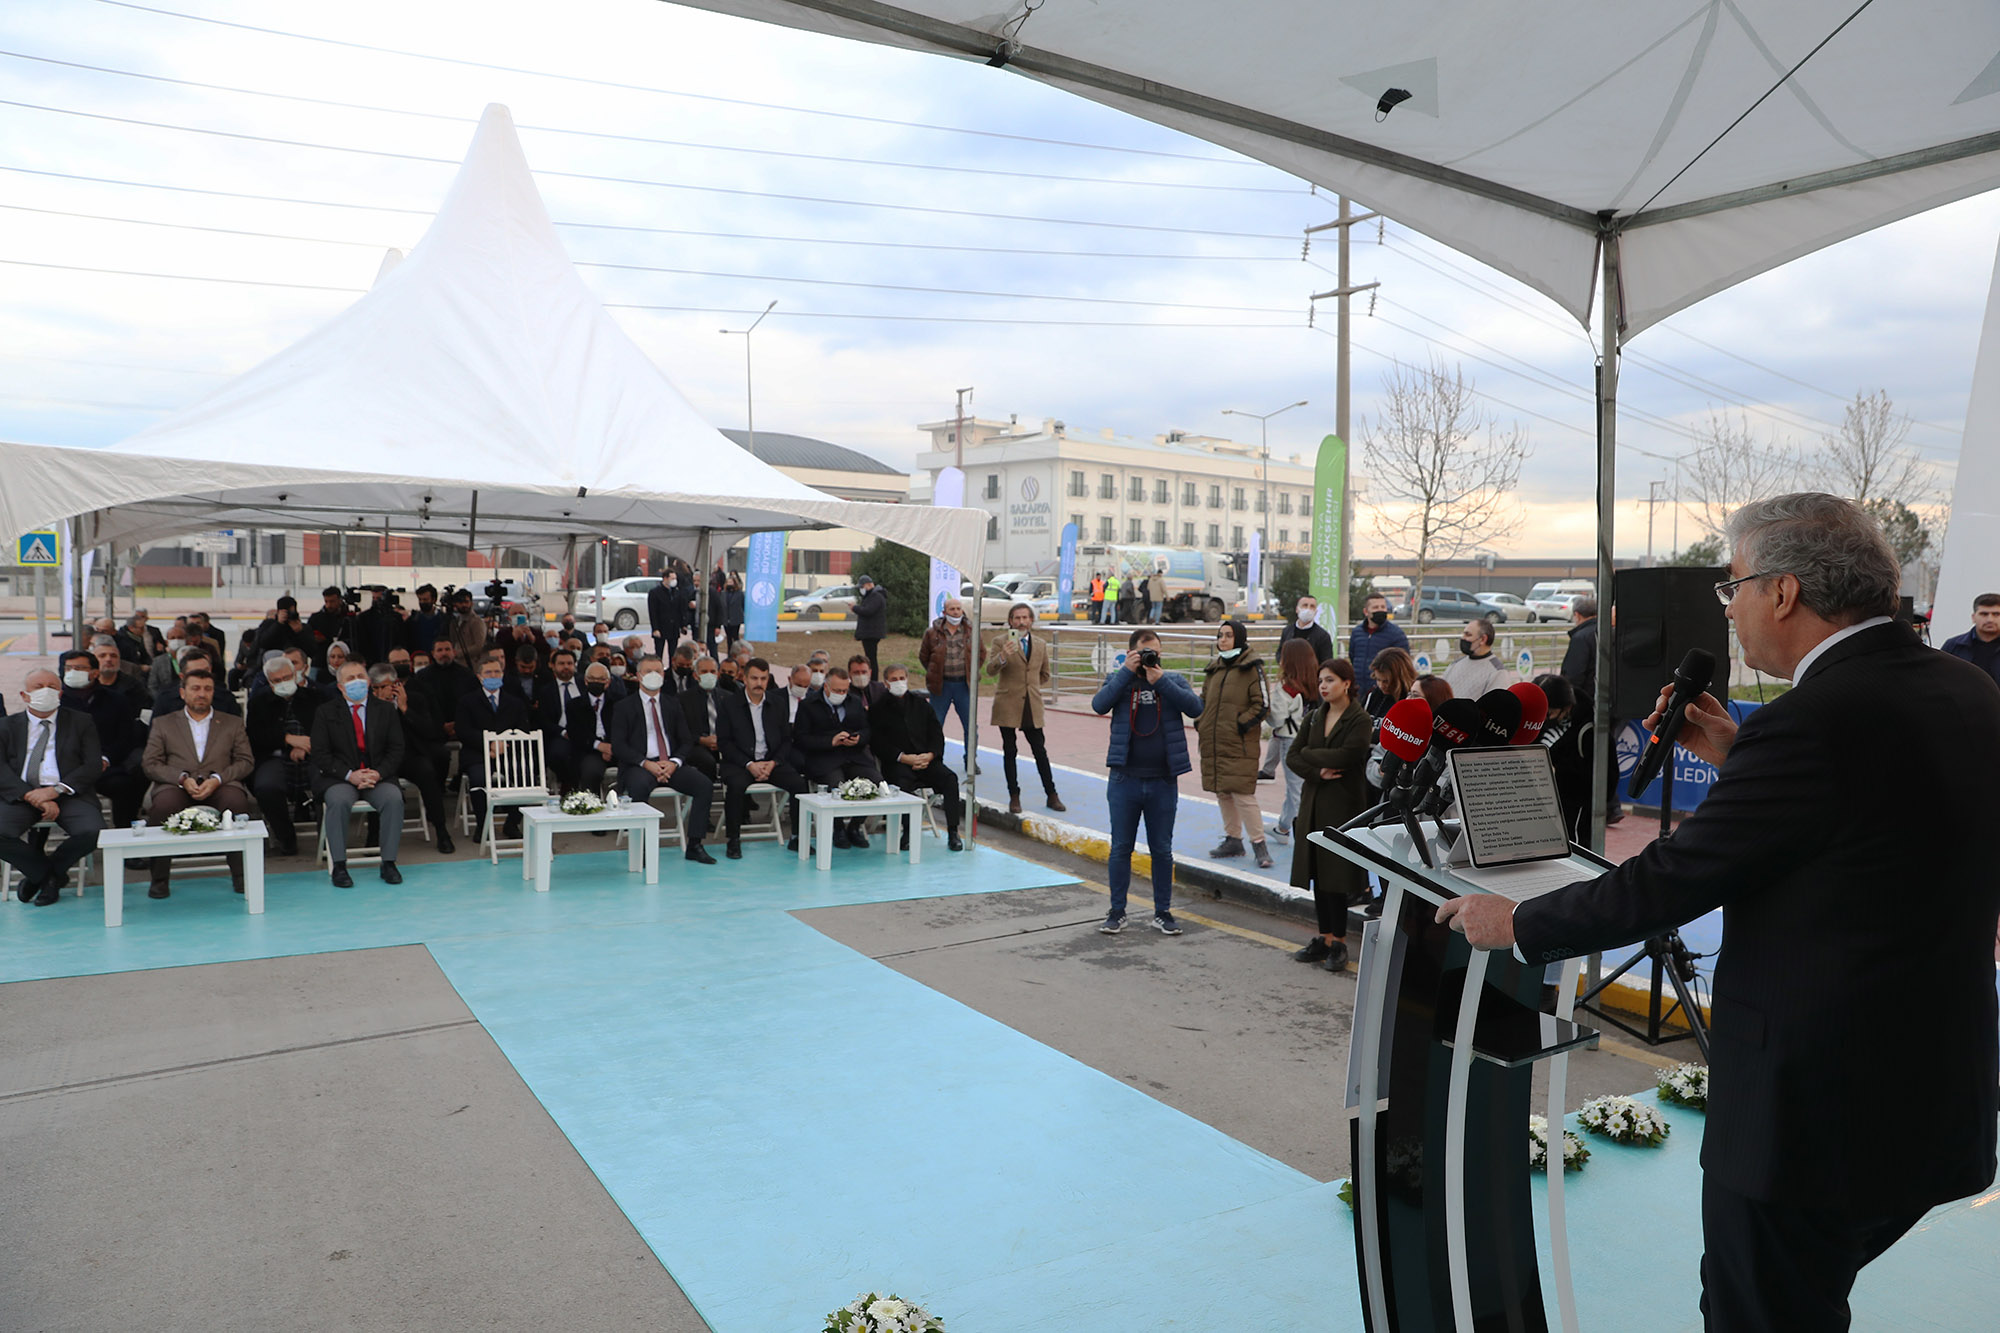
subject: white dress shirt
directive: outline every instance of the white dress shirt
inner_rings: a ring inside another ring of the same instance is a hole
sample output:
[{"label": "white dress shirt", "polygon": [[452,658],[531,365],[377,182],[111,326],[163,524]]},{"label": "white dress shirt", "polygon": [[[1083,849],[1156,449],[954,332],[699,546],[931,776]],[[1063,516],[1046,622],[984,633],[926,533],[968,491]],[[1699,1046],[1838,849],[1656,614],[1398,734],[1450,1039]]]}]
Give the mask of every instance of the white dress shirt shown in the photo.
[{"label": "white dress shirt", "polygon": [[1803,657],[1793,671],[1791,678],[1795,684],[1803,681],[1810,667],[1829,649],[1838,643],[1863,631],[1881,625],[1891,623],[1893,618],[1889,616],[1878,616],[1857,623],[1837,631],[1820,642]]},{"label": "white dress shirt", "polygon": [[57,755],[57,714],[53,713],[45,720],[30,712],[28,716],[27,754],[31,755],[42,729],[46,728],[46,743],[38,774],[27,772],[25,757],[22,778],[32,787],[55,787],[67,793],[71,790],[60,781],[60,770]]},{"label": "white dress shirt", "polygon": [[642,708],[646,714],[647,760],[673,760],[663,719],[659,711],[665,697],[664,693],[649,696],[641,693]]},{"label": "white dress shirt", "polygon": [[207,716],[197,721],[191,714],[186,717],[192,736],[196,760],[205,762],[205,754],[210,732],[210,728],[215,715],[212,708]]},{"label": "white dress shirt", "polygon": [[768,757],[768,750],[765,735],[761,701],[755,702],[749,701],[746,694],[754,736],[753,761],[762,761]]}]

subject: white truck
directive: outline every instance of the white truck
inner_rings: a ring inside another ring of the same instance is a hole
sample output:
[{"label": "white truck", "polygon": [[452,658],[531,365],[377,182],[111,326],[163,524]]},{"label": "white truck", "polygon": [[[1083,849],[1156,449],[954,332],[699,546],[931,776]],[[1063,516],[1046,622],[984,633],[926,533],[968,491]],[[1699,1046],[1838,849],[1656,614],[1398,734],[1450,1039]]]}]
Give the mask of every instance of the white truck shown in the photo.
[{"label": "white truck", "polygon": [[[1225,553],[1157,546],[1090,543],[1077,546],[1075,596],[1080,613],[1088,613],[1088,587],[1093,574],[1117,575],[1122,582],[1152,576],[1153,597],[1165,603],[1164,620],[1217,622],[1244,608],[1245,592],[1241,557]],[[1267,588],[1260,599],[1268,611],[1272,599]]]}]

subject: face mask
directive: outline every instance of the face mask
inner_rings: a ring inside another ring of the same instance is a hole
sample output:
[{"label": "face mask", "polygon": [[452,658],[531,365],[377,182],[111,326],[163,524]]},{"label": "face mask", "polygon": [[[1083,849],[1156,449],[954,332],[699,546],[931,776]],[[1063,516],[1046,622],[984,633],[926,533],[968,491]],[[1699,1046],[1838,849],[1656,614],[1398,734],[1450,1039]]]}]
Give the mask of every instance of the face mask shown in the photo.
[{"label": "face mask", "polygon": [[908,692],[908,683],[905,679],[888,682],[887,689],[890,695],[897,698],[903,698]]},{"label": "face mask", "polygon": [[1377,611],[1370,613],[1369,620],[1377,628],[1384,626],[1388,622],[1389,616],[1386,611]]},{"label": "face mask", "polygon": [[499,677],[482,677],[480,682],[482,689],[488,693],[498,693],[503,686],[504,680]]},{"label": "face mask", "polygon": [[584,687],[586,692],[594,696],[601,696],[607,692],[609,682],[592,680],[586,682]]},{"label": "face mask", "polygon": [[1472,654],[1474,649],[1474,645],[1472,641],[1468,639],[1462,639],[1458,642],[1461,653],[1468,656]]},{"label": "face mask", "polygon": [[169,651],[176,659],[184,659],[189,650],[184,640],[170,640],[169,645]]},{"label": "face mask", "polygon": [[614,678],[623,678],[627,673],[627,668],[622,664],[614,664],[609,665],[608,669]]},{"label": "face mask", "polygon": [[92,673],[87,671],[72,669],[64,673],[63,680],[64,685],[71,689],[80,690],[88,686],[92,679]]},{"label": "face mask", "polygon": [[793,699],[801,701],[805,698],[808,692],[808,687],[794,684],[787,687]]},{"label": "face mask", "polygon": [[713,691],[717,686],[720,677],[715,673],[705,673],[698,677],[699,686],[705,691]]},{"label": "face mask", "polygon": [[409,679],[413,673],[413,669],[411,663],[394,663],[394,669],[399,679]]},{"label": "face mask", "polygon": [[1235,658],[1241,651],[1240,647],[1218,650],[1218,656],[1226,660]]},{"label": "face mask", "polygon": [[1302,628],[1307,628],[1315,623],[1317,616],[1317,608],[1302,608],[1297,612],[1296,623]]},{"label": "face mask", "polygon": [[358,704],[366,699],[368,691],[368,684],[366,680],[358,678],[344,682],[342,689],[343,695],[349,703]]},{"label": "face mask", "polygon": [[947,614],[944,618],[949,625],[956,626],[963,622],[963,616],[955,616]]},{"label": "face mask", "polygon": [[673,589],[678,585],[675,579],[668,579],[665,585],[669,590]]},{"label": "face mask", "polygon": [[645,673],[640,679],[641,687],[650,692],[657,692],[662,688],[665,682],[665,678],[663,674],[657,671]]},{"label": "face mask", "polygon": [[838,708],[844,704],[848,696],[844,693],[836,694],[829,693],[824,696],[828,706]]},{"label": "face mask", "polygon": [[283,681],[273,683],[272,690],[277,697],[284,698],[291,698],[297,693],[298,685],[296,680],[288,679]]},{"label": "face mask", "polygon": [[821,671],[814,671],[810,673],[810,682],[813,687],[818,687],[823,686],[826,678],[825,673]]},{"label": "face mask", "polygon": [[28,692],[27,699],[30,709],[39,713],[49,713],[55,711],[60,703],[60,690],[53,687],[41,687]]},{"label": "face mask", "polygon": [[870,676],[865,673],[856,673],[851,678],[853,688],[859,690],[866,689],[870,682]]}]

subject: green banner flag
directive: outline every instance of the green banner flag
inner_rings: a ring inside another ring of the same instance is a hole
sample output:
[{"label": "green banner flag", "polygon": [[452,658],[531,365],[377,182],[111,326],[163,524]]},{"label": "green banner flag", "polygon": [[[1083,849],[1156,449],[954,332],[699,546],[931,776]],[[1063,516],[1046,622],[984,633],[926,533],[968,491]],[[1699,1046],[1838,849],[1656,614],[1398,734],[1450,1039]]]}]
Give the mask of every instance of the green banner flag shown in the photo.
[{"label": "green banner flag", "polygon": [[1321,605],[1321,621],[1337,638],[1346,616],[1344,541],[1344,527],[1347,475],[1347,444],[1338,435],[1328,434],[1319,445],[1315,473],[1309,583],[1311,592]]}]

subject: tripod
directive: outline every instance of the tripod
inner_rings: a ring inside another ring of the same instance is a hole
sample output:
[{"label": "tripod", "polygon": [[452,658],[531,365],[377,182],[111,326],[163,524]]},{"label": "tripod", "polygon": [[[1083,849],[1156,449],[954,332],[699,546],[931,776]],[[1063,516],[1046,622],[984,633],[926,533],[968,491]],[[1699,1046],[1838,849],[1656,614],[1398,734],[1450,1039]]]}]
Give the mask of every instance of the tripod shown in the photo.
[{"label": "tripod", "polygon": [[[1641,949],[1582,995],[1577,1004],[1608,1024],[1655,1047],[1692,1035],[1705,1063],[1709,1058],[1709,1037],[1706,1024],[1693,999],[1690,987],[1697,975],[1696,960],[1703,956],[1689,950],[1676,929],[1645,939]],[[1599,995],[1643,960],[1650,964],[1650,997],[1645,1031],[1641,1031],[1593,1003]],[[1662,769],[1659,838],[1672,837],[1673,759],[1670,752]],[[1663,1024],[1678,1011],[1689,1030],[1684,1034],[1662,1035]],[[1663,979],[1673,987],[1674,1003],[1663,1009]]]}]

